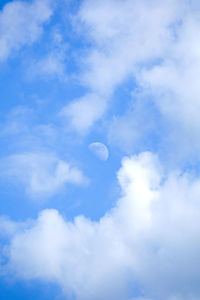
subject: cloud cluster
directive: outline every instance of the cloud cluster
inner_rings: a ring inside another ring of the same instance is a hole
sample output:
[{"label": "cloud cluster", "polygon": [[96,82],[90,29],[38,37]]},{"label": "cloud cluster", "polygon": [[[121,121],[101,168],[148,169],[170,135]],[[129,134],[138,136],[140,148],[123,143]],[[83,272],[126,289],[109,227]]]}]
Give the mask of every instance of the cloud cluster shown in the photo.
[{"label": "cloud cluster", "polygon": [[[106,102],[110,99],[113,93],[119,85],[131,77],[132,85],[140,86],[143,82],[139,77],[141,69],[159,64],[160,61],[168,55],[169,48],[172,43],[174,38],[173,25],[184,15],[186,2],[172,1],[169,0],[164,2],[152,0],[153,1],[140,1],[136,0],[116,1],[111,0],[107,1],[94,1],[86,0],[82,2],[78,17],[78,22],[81,22],[84,34],[86,34],[89,41],[92,45],[87,52],[87,56],[83,60],[83,72],[81,78],[82,83],[93,92],[104,97]],[[108,106],[105,106],[104,110],[100,112],[98,118],[100,119]]]},{"label": "cloud cluster", "polygon": [[[200,93],[198,80],[199,64],[199,48],[200,39],[199,34],[200,24],[199,20],[200,10],[196,1],[170,1],[146,0],[140,1],[136,0],[116,1],[112,0],[104,1],[98,1],[84,0],[81,5],[77,19],[78,24],[82,26],[84,35],[91,44],[82,60],[83,70],[80,81],[94,94],[99,95],[104,99],[105,105],[100,107],[94,103],[95,109],[94,111],[92,101],[81,102],[81,110],[83,106],[90,112],[87,129],[91,128],[94,123],[102,117],[108,107],[108,102],[116,89],[128,79],[134,92],[122,101],[129,103],[132,97],[134,103],[136,97],[146,104],[140,106],[142,110],[138,111],[138,107],[127,105],[127,110],[124,115],[116,116],[110,124],[109,137],[115,131],[114,143],[127,148],[136,146],[140,141],[142,134],[148,136],[156,127],[161,126],[158,119],[154,119],[154,126],[152,130],[152,124],[148,124],[152,118],[151,113],[147,116],[147,120],[144,125],[140,115],[152,109],[152,103],[159,112],[168,132],[172,130],[169,123],[178,128],[176,133],[170,133],[168,142],[185,149],[186,155],[191,155],[192,150],[197,153],[200,147],[198,135],[200,126],[198,113],[199,109],[199,97]],[[79,108],[73,111],[73,126],[80,131]],[[75,99],[68,110],[72,111],[72,107],[76,107],[77,103]],[[123,125],[126,130],[125,139],[121,131]],[[189,149],[186,144],[193,142],[194,147]],[[145,102],[143,98],[151,100]],[[131,146],[128,141],[132,141]],[[178,155],[182,155],[179,150]]]},{"label": "cloud cluster", "polygon": [[74,297],[81,300],[98,299],[123,299],[182,300],[191,299],[196,300],[200,297],[199,280],[200,273],[199,262],[199,255],[200,243],[199,239],[200,227],[200,180],[192,177],[188,173],[172,172],[166,176],[156,156],[150,153],[143,153],[139,155],[123,159],[121,168],[118,173],[118,178],[121,188],[121,197],[114,208],[96,223],[82,216],[77,216],[73,222],[67,221],[55,210],[45,210],[40,213],[38,219],[30,221],[21,226],[11,230],[13,223],[3,221],[4,234],[7,229],[11,240],[7,248],[7,264],[1,267],[3,272],[10,272],[16,276],[27,280],[37,278],[51,282],[58,282],[70,299]]}]

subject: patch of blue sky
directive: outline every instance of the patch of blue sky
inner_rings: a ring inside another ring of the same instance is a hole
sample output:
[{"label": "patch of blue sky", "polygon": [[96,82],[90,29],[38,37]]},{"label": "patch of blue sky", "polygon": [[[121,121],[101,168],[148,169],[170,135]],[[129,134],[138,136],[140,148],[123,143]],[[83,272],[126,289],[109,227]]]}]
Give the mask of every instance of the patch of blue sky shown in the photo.
[{"label": "patch of blue sky", "polygon": [[9,280],[1,280],[0,283],[0,295],[1,299],[12,300],[10,299],[21,300],[30,300],[34,299],[43,300],[51,300],[55,299],[58,300],[66,300],[66,296],[63,296],[61,291],[59,287],[55,284],[42,283],[39,281],[30,281],[26,283],[23,282],[25,281],[17,281],[17,282],[12,280],[8,281]]},{"label": "patch of blue sky", "polygon": [[0,3],[0,9],[2,9],[5,5],[6,4],[11,2],[15,0],[9,0],[11,1],[6,0],[2,0]]}]

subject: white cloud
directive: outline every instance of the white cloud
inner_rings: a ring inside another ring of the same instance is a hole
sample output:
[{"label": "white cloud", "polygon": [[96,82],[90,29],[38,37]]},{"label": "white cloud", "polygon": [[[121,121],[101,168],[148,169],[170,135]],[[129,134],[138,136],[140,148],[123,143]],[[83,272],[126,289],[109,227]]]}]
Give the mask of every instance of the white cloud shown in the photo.
[{"label": "white cloud", "polygon": [[79,14],[81,20],[86,27],[93,43],[93,47],[88,57],[89,71],[84,76],[86,82],[92,89],[96,89],[101,91],[109,91],[116,87],[116,85],[122,82],[127,76],[136,72],[139,65],[151,62],[155,59],[161,58],[166,55],[169,45],[172,41],[170,26],[179,19],[184,9],[184,3],[179,7],[179,1],[167,1],[163,2],[157,1],[132,1],[128,0],[124,1],[95,1],[85,0]]},{"label": "white cloud", "polygon": [[[88,88],[93,96],[100,95],[104,98],[104,108],[99,109],[97,114],[97,109],[89,109],[90,112],[86,128],[90,129],[97,120],[101,119],[108,106],[108,102],[116,88],[119,85],[131,75],[133,79],[138,73],[138,68],[146,64],[150,64],[166,55],[170,43],[172,38],[170,35],[170,26],[181,14],[184,9],[184,5],[177,7],[178,1],[166,1],[168,3],[156,1],[115,1],[111,0],[107,1],[95,1],[85,0],[82,4],[77,19],[78,26],[82,25],[83,32],[86,36],[92,46],[86,52],[87,54],[82,57],[82,69],[81,80],[82,84]],[[79,122],[74,119],[82,120],[79,115],[79,109],[73,104],[73,119],[74,127],[78,127]],[[95,107],[99,107],[92,98],[90,106]],[[84,111],[88,110],[87,105],[84,100]],[[83,106],[83,102],[81,100],[81,110]]]},{"label": "white cloud", "polygon": [[199,16],[200,11],[196,14],[189,14],[184,18],[182,23],[176,28],[176,40],[169,48],[169,52],[167,56],[163,58],[163,62],[148,69],[144,69],[139,76],[139,81],[153,96],[158,104],[162,112],[175,119],[184,126],[191,127],[195,130],[199,129],[200,126],[198,113],[199,109],[200,90],[198,82],[198,74],[200,67],[199,61],[200,53],[199,49],[200,43],[200,36],[199,31],[200,27]]},{"label": "white cloud", "polygon": [[31,197],[49,197],[53,195],[67,184],[71,183],[76,184],[86,184],[87,180],[82,173],[78,168],[72,166],[63,160],[59,159],[56,155],[49,153],[23,153],[9,156],[1,160],[1,177],[7,178],[15,183],[19,182],[24,184],[26,191]]},{"label": "white cloud", "polygon": [[29,3],[23,1],[13,1],[5,5],[0,13],[0,60],[2,61],[6,60],[11,53],[20,49],[25,45],[30,45],[37,40],[40,36],[42,32],[43,28],[42,29],[43,24],[49,20],[53,12],[52,4],[52,0],[45,0],[41,1],[39,0],[35,0]]},{"label": "white cloud", "polygon": [[[95,93],[106,95],[106,99],[110,98],[114,90],[127,79],[132,80],[133,89],[139,87],[139,96],[151,98],[161,113],[165,121],[169,120],[179,127],[176,133],[168,139],[175,144],[182,144],[181,148],[187,149],[187,143],[193,143],[196,153],[199,153],[200,146],[198,133],[200,128],[199,115],[199,100],[200,94],[198,76],[200,67],[199,62],[200,24],[199,20],[200,12],[198,3],[194,1],[180,1],[134,0],[116,1],[112,0],[104,1],[98,1],[84,0],[79,13],[79,20],[82,24],[92,46],[88,49],[88,54],[83,60],[82,82]],[[136,132],[139,126],[137,118],[133,115],[134,121],[125,123],[127,139],[132,140],[137,143],[140,139],[139,135],[143,135],[143,128],[140,133]],[[117,142],[123,144],[124,140],[120,127],[122,119],[120,115],[119,127],[115,121],[117,130],[115,134]],[[191,151],[185,150],[187,156],[191,156]],[[122,100],[128,103],[131,98]]]},{"label": "white cloud", "polygon": [[[82,72],[80,79],[83,85],[90,90],[91,94],[103,97],[105,103],[109,101],[117,87],[130,77],[134,86],[136,77],[140,86],[143,82],[139,77],[141,69],[145,68],[149,69],[152,65],[156,65],[163,59],[168,56],[169,49],[174,42],[174,34],[173,25],[181,19],[181,16],[185,14],[186,3],[178,0],[173,1],[169,0],[164,2],[154,0],[150,1],[145,0],[141,1],[136,0],[116,1],[112,0],[104,1],[98,1],[84,0],[82,4],[77,19],[77,24],[82,27],[83,32],[90,43],[90,47],[85,51],[86,55],[81,59],[82,63]],[[104,109],[99,111],[97,116],[96,110],[90,110],[93,117],[90,117],[87,125],[88,129],[92,127],[93,123],[100,119],[108,106],[104,104]],[[124,99],[127,103],[129,99]]]},{"label": "white cloud", "polygon": [[76,131],[81,134],[83,134],[87,133],[89,129],[93,124],[95,122],[102,116],[106,108],[106,103],[105,98],[99,96],[95,94],[91,93],[84,96],[78,99],[73,101],[65,107],[62,110],[60,114],[64,119],[69,124],[70,128]]},{"label": "white cloud", "polygon": [[186,173],[171,172],[168,176],[164,175],[163,171],[156,157],[150,153],[143,153],[137,156],[123,159],[122,166],[118,173],[118,177],[122,192],[122,196],[118,201],[115,207],[97,222],[93,222],[82,216],[75,218],[74,222],[67,221],[55,210],[48,210],[42,211],[36,220],[24,225],[24,230],[20,229],[13,234],[8,249],[8,263],[3,270],[24,279],[38,278],[47,281],[54,281],[60,284],[64,292],[82,300],[87,299],[131,299],[174,300],[199,299],[200,294],[199,283],[200,270],[199,265],[199,254],[200,244],[199,240],[200,226],[200,178],[193,178]]}]

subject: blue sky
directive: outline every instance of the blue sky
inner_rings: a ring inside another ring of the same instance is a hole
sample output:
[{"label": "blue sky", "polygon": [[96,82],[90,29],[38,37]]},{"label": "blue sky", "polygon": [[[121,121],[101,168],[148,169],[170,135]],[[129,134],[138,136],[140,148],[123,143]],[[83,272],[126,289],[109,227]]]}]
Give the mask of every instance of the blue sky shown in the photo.
[{"label": "blue sky", "polygon": [[109,300],[197,300],[200,296],[199,282],[200,216],[200,137],[200,88],[199,81],[200,59],[200,8],[197,0],[80,0],[29,0],[0,1],[0,186],[1,194],[0,217],[0,299]]}]

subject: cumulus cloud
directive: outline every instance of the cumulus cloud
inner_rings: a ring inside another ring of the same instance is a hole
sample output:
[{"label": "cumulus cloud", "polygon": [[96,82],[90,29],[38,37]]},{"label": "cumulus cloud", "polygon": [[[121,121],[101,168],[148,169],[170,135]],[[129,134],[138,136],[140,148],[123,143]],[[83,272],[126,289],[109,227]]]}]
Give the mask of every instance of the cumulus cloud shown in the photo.
[{"label": "cumulus cloud", "polygon": [[27,194],[32,197],[39,197],[52,196],[59,190],[69,183],[78,184],[86,184],[88,180],[86,178],[78,168],[71,165],[63,160],[59,159],[56,155],[49,153],[23,153],[19,154],[11,155],[1,160],[1,164],[0,168],[1,172],[1,177],[7,178],[13,182],[19,182],[24,184]]},{"label": "cumulus cloud", "polygon": [[39,0],[35,0],[30,2],[14,1],[10,2],[5,5],[0,13],[0,61],[6,60],[10,54],[14,51],[20,50],[24,45],[30,45],[37,40],[40,36],[42,32],[43,28],[43,24],[49,20],[53,12],[52,1],[50,0],[45,0],[41,1]]},{"label": "cumulus cloud", "polygon": [[24,224],[24,228],[16,229],[11,236],[7,254],[8,265],[2,267],[4,272],[11,273],[18,277],[26,280],[36,278],[47,281],[59,283],[65,294],[76,299],[111,299],[158,300],[162,299],[175,300],[198,299],[200,295],[199,282],[200,271],[199,264],[199,254],[200,244],[199,240],[200,216],[200,179],[192,177],[188,174],[175,171],[167,175],[163,170],[156,156],[150,153],[142,153],[137,156],[123,159],[121,168],[118,173],[118,178],[121,188],[121,197],[114,208],[105,214],[98,222],[94,222],[82,216],[76,217],[73,222],[67,221],[55,210],[43,210],[36,220]]}]

